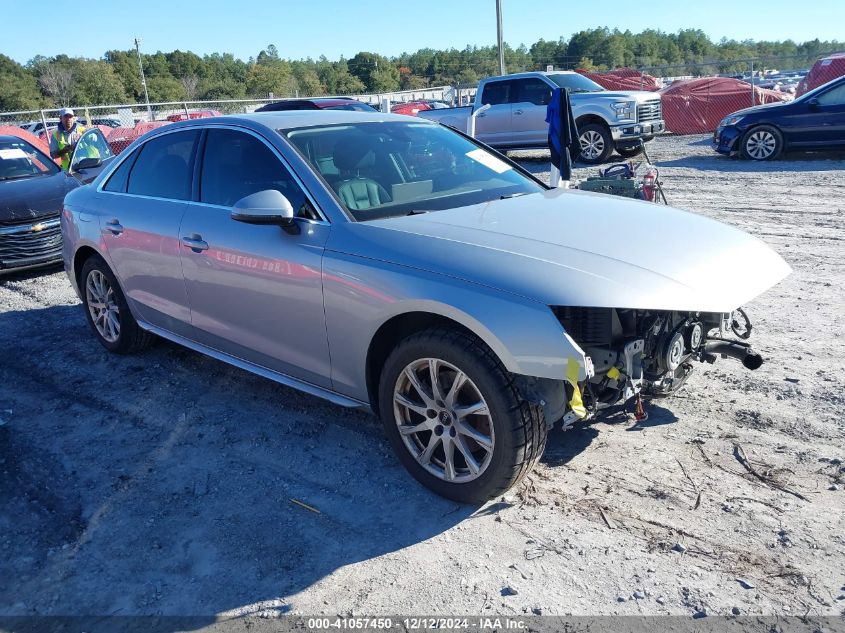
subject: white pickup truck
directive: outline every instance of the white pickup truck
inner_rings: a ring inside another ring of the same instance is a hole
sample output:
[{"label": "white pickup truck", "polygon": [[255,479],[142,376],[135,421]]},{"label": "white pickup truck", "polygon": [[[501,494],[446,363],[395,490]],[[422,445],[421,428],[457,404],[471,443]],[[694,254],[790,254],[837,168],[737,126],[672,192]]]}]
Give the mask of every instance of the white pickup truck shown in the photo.
[{"label": "white pickup truck", "polygon": [[571,71],[529,72],[487,78],[479,83],[474,106],[423,111],[418,116],[438,122],[463,132],[468,131],[469,118],[475,110],[488,103],[491,107],[476,115],[475,138],[501,151],[548,147],[548,125],[545,121],[547,107],[555,87],[569,88],[582,148],[579,160],[588,164],[598,164],[606,161],[614,150],[627,159],[641,152],[641,141],[646,142],[665,131],[660,96],[654,92],[638,91],[609,91],[586,77]]}]

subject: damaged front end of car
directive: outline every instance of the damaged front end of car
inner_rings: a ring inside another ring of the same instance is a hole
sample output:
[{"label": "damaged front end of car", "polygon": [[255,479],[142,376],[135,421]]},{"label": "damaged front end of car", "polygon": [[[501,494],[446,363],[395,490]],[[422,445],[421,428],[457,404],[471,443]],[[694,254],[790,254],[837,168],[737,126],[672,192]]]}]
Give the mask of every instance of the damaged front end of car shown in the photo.
[{"label": "damaged front end of car", "polygon": [[598,412],[609,407],[633,403],[633,415],[640,420],[645,416],[642,406],[642,396],[661,397],[672,395],[682,387],[692,373],[697,362],[713,363],[719,357],[735,358],[751,371],[760,368],[764,359],[746,342],[751,333],[751,324],[744,310],[738,309],[732,313],[690,312],[659,310],[554,306],[552,310],[569,337],[582,348],[586,364],[586,379],[577,380],[567,377],[567,401],[563,421],[564,429],[577,420],[593,418]]}]

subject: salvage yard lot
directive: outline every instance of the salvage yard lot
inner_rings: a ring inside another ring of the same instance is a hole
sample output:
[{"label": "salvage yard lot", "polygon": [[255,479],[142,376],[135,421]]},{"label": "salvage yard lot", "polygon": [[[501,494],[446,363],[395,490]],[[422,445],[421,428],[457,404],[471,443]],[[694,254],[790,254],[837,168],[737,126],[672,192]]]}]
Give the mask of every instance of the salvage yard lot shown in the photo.
[{"label": "salvage yard lot", "polygon": [[[598,423],[550,433],[546,455],[526,483],[483,507],[460,506],[435,496],[416,483],[393,456],[375,416],[331,405],[165,342],[133,358],[110,355],[94,340],[64,273],[56,270],[0,279],[0,583],[0,615],[51,614],[458,614],[841,614],[845,609],[845,425],[845,154],[797,154],[773,163],[741,162],[712,154],[706,137],[666,137],[649,144],[671,204],[730,223],[763,238],[791,264],[795,273],[747,307],[754,324],[754,344],[768,361],[754,374],[728,359],[700,368],[679,395],[652,403],[649,420],[637,423],[620,411],[604,416]],[[548,178],[547,153],[512,153],[536,174]]]}]

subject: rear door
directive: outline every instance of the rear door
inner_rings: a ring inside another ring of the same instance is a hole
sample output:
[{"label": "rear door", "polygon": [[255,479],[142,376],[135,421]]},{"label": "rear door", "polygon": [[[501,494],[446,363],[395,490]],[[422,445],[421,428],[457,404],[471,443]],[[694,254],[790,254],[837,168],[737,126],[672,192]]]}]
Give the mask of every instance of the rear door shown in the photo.
[{"label": "rear door", "polygon": [[102,239],[112,266],[120,281],[124,292],[131,302],[135,316],[152,325],[183,336],[190,336],[192,329],[180,258],[179,228],[192,190],[192,178],[195,150],[200,135],[198,130],[180,130],[156,136],[128,156],[102,186],[95,202],[100,221]]},{"label": "rear door", "polygon": [[525,146],[547,145],[548,125],[545,120],[547,107],[551,100],[552,88],[542,80],[537,78],[514,79],[511,91],[512,112],[511,117],[514,143]]},{"label": "rear door", "polygon": [[477,102],[483,105],[488,104],[492,107],[476,116],[476,139],[493,146],[506,146],[512,143],[511,116],[512,107],[510,100],[513,80],[488,81],[483,87],[481,97]]},{"label": "rear door", "polygon": [[[323,251],[331,226],[320,214],[278,152],[256,133],[242,129],[214,127],[209,129],[204,142],[197,200],[189,204],[182,223],[180,252],[196,340],[212,348],[272,370],[324,387],[330,387],[330,364],[323,303],[321,272]],[[232,220],[232,205],[245,196],[268,189],[277,189],[290,201],[297,214],[298,233],[292,234],[275,225],[254,225]]]}]

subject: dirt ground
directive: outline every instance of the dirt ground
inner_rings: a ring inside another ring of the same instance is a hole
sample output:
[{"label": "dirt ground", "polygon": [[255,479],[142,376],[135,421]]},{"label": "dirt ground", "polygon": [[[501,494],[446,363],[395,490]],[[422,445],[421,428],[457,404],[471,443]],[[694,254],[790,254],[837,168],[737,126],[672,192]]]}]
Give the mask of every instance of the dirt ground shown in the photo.
[{"label": "dirt ground", "polygon": [[[780,252],[795,269],[790,277],[747,307],[754,324],[754,345],[768,361],[753,374],[729,359],[699,369],[679,395],[653,404],[647,421],[639,423],[618,412],[594,424],[551,433],[545,458],[525,484],[482,508],[457,505],[420,488],[393,456],[375,416],[340,408],[164,342],[133,358],[110,355],[92,338],[64,272],[52,270],[0,279],[0,615],[53,614],[273,615],[478,614],[790,614],[839,615],[845,613],[845,181],[845,154],[802,154],[772,163],[754,164],[714,155],[705,137],[660,138],[649,146],[672,205],[722,220],[758,235]],[[530,170],[547,177],[547,155],[518,153]]]}]

